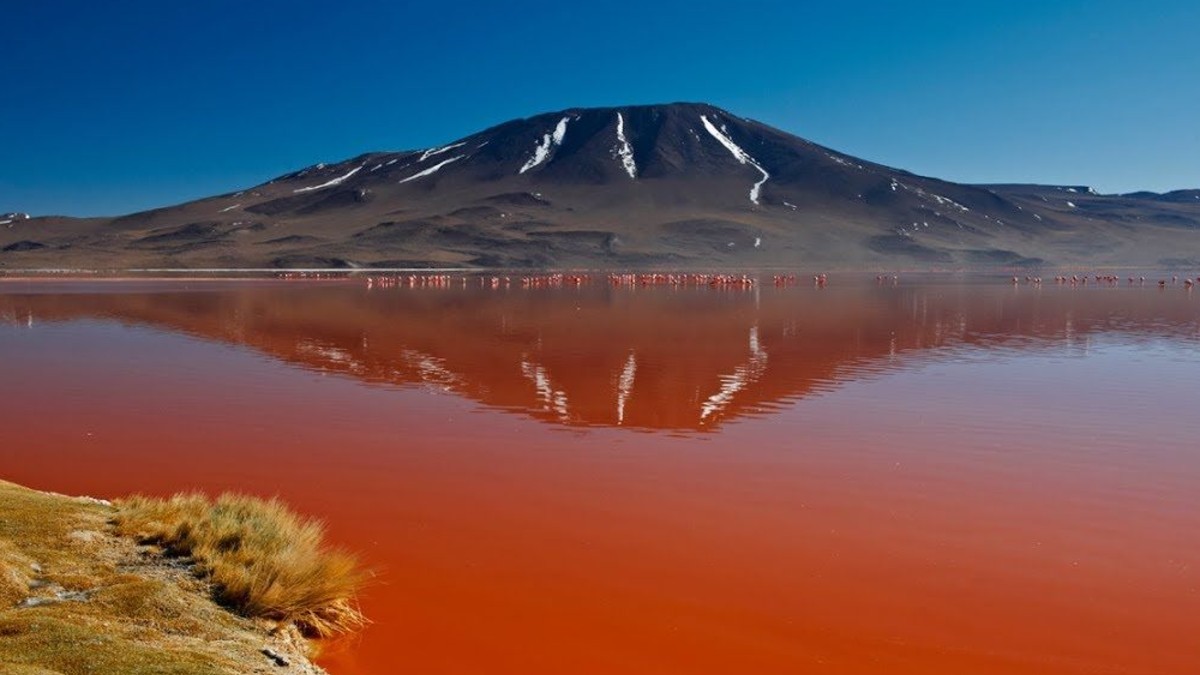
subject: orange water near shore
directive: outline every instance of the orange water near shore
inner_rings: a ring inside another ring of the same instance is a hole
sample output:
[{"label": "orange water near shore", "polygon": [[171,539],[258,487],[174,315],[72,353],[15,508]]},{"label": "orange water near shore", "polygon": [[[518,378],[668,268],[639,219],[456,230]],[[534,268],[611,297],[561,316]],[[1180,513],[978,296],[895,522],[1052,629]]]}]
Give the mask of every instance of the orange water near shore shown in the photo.
[{"label": "orange water near shore", "polygon": [[1200,436],[1195,395],[1200,369],[1200,303],[1181,289],[1048,288],[940,281],[884,288],[835,280],[831,287],[726,291],[593,288],[490,292],[473,289],[366,289],[354,282],[319,285],[270,283],[77,285],[9,284],[0,288],[0,477],[41,489],[104,496],[201,488],[280,495],[298,509],[327,519],[333,540],[359,552],[379,576],[361,600],[374,624],[359,637],[328,649],[322,663],[335,675],[394,673],[1088,673],[1190,675],[1200,667]]}]

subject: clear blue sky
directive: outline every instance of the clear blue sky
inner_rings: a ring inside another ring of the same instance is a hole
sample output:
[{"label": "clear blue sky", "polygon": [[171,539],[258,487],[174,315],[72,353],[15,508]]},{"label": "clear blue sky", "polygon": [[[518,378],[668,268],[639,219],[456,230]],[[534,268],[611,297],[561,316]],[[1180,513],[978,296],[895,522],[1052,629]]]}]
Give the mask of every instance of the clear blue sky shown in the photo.
[{"label": "clear blue sky", "polygon": [[1105,0],[910,2],[623,2],[354,2],[228,2],[23,1],[8,2],[0,16],[0,210],[89,215],[124,213],[247,186],[312,163],[342,159],[364,151],[415,148],[438,144],[511,118],[570,107],[687,100],[710,102],[848,153],[916,172],[961,181],[1018,181],[1089,184],[1105,192],[1200,187],[1200,4],[1193,0],[1124,2]]}]

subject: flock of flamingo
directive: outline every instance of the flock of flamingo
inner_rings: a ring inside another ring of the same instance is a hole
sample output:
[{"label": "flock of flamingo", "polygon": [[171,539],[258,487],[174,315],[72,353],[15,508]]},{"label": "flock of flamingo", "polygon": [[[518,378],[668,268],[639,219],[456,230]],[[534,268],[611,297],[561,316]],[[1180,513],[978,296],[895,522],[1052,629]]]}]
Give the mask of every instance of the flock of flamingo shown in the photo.
[{"label": "flock of flamingo", "polygon": [[[750,274],[704,273],[613,273],[602,275],[583,273],[557,273],[517,275],[412,273],[363,276],[367,288],[441,288],[474,286],[490,289],[522,288],[526,289],[576,287],[603,281],[613,287],[706,287],[720,289],[747,289],[763,284],[766,280]],[[1085,286],[1089,284],[1116,286],[1122,282],[1121,276],[1109,274],[1054,276],[1054,283],[1066,286]],[[345,280],[352,277],[349,272],[280,272],[275,278],[294,280],[305,279]],[[800,278],[795,274],[775,274],[770,277],[771,285],[778,288],[798,285]],[[1026,284],[1041,286],[1041,276],[1011,276],[1012,285]],[[898,275],[880,274],[875,277],[876,285],[898,285]],[[812,286],[823,289],[830,282],[824,273],[811,276]],[[1180,284],[1181,278],[1174,274],[1170,280],[1160,278],[1156,283],[1160,288]],[[1128,276],[1127,285],[1144,285],[1148,282],[1145,276]],[[1181,283],[1189,292],[1200,280],[1184,277]]]},{"label": "flock of flamingo", "polygon": [[[552,288],[589,285],[601,279],[613,287],[648,287],[652,286],[725,288],[740,289],[749,288],[761,284],[758,277],[746,274],[671,273],[611,274],[603,275],[554,273],[550,274],[511,276],[454,276],[442,274],[409,274],[366,278],[367,288],[408,287],[448,287],[456,284],[462,287],[470,285],[493,289],[517,287],[524,288]],[[772,284],[777,287],[796,285],[799,281],[797,275],[777,275],[772,276]],[[812,276],[813,285],[823,287],[829,282],[826,274]]]},{"label": "flock of flamingo", "polygon": [[[601,279],[615,287],[645,287],[652,286],[738,288],[747,288],[758,284],[758,278],[748,275],[687,273],[673,274],[658,273],[593,275],[584,273],[553,273],[529,275],[501,275],[456,276],[444,274],[408,274],[366,277],[367,288],[412,287],[429,287],[440,288],[454,286],[466,287],[470,285],[494,289],[518,287],[523,288],[556,288],[589,285]],[[795,275],[788,276],[776,275],[774,282],[777,286],[795,282]],[[826,282],[825,275],[818,275],[813,281],[822,285]]]},{"label": "flock of flamingo", "polygon": [[[1073,286],[1089,284],[1089,275],[1076,275],[1068,277],[1064,275],[1056,276],[1054,280],[1056,284]],[[1090,278],[1096,284],[1115,286],[1120,285],[1121,277],[1117,275],[1106,274],[1104,275],[1094,275]],[[1127,285],[1145,285],[1147,281],[1145,276],[1134,277],[1130,275],[1127,279]],[[1183,282],[1185,289],[1190,290],[1194,287],[1195,283],[1200,282],[1200,277],[1193,279],[1184,277]],[[1042,278],[1026,276],[1025,282],[1037,285],[1042,283]],[[1181,278],[1177,275],[1173,275],[1170,281],[1171,285],[1178,285]],[[1165,288],[1168,284],[1167,279],[1159,279],[1156,284],[1161,288]],[[1016,275],[1012,279],[1012,284],[1019,284],[1021,280]]]}]

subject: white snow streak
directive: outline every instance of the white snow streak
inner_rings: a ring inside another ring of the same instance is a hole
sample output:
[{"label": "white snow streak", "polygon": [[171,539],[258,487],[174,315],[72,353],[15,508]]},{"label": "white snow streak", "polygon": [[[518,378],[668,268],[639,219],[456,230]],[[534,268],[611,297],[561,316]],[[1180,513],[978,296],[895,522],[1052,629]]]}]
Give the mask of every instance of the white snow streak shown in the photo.
[{"label": "white snow streak", "polygon": [[431,167],[406,178],[399,181],[400,185],[419,178],[433,174],[445,166],[449,164],[462,159],[466,157],[466,155],[459,155],[443,161]]},{"label": "white snow streak", "polygon": [[915,192],[920,196],[926,196],[932,199],[940,205],[950,205],[964,212],[968,212],[970,209],[958,203],[951,199],[932,193],[926,193],[922,190],[916,188]]},{"label": "white snow streak", "polygon": [[313,340],[304,339],[298,342],[296,346],[297,350],[303,353],[310,354],[320,357],[333,364],[344,364],[348,366],[353,370],[356,363],[355,359],[350,352],[340,347],[329,345]]},{"label": "white snow streak", "polygon": [[430,157],[447,152],[448,151],[466,145],[466,142],[462,142],[458,143],[436,148],[426,150],[417,161],[418,163],[424,161]]},{"label": "white snow streak", "polygon": [[548,133],[544,135],[542,140],[535,149],[534,154],[518,172],[522,174],[535,167],[541,164],[549,158],[552,149],[561,145],[565,136],[566,128],[570,118],[564,117],[558,123],[552,133]]},{"label": "white snow streak", "polygon": [[618,392],[617,409],[618,425],[623,424],[626,404],[631,393],[636,371],[636,359],[635,354],[631,352],[623,369],[618,382]]},{"label": "white snow streak", "polygon": [[241,205],[242,204],[238,203],[220,210],[220,213],[224,213],[235,209],[241,206]]},{"label": "white snow streak", "polygon": [[1066,203],[1068,207],[1072,208],[1076,208],[1076,204],[1070,201],[1067,201]]},{"label": "white snow streak", "polygon": [[366,165],[361,165],[353,169],[344,175],[333,179],[325,183],[320,185],[296,189],[292,192],[298,193],[318,190],[338,185],[345,181],[362,169]]},{"label": "white snow streak", "polygon": [[561,420],[565,421],[569,419],[567,399],[565,392],[554,389],[550,381],[549,374],[543,366],[537,365],[523,359],[521,365],[522,374],[533,383],[539,397],[542,401],[544,409],[555,412]]},{"label": "white snow streak", "polygon": [[760,378],[765,370],[768,355],[759,342],[758,327],[754,326],[750,329],[749,344],[751,355],[749,360],[746,364],[735,369],[734,373],[721,378],[723,382],[721,389],[705,401],[702,406],[700,418],[703,421],[726,407],[737,393]]},{"label": "white snow streak", "polygon": [[637,169],[632,148],[625,135],[624,130],[624,122],[622,114],[618,111],[617,116],[617,136],[619,145],[614,148],[614,153],[620,156],[623,166],[625,170],[631,178],[636,179]]},{"label": "white snow streak", "polygon": [[915,187],[899,182],[895,179],[891,179],[890,189],[894,192],[901,188],[916,195],[920,198],[933,201],[941,206],[951,206],[958,209],[963,212],[970,212],[969,208],[953,200],[943,196],[927,192],[919,187]]},{"label": "white snow streak", "polygon": [[444,366],[444,360],[415,350],[402,350],[401,355],[412,367],[416,369],[422,382],[427,384],[440,386],[444,391],[451,391],[459,382],[459,378]]},{"label": "white snow streak", "polygon": [[865,170],[865,168],[861,165],[826,152],[826,156],[834,162],[844,166],[855,168],[861,170]]},{"label": "white snow streak", "polygon": [[701,119],[707,131],[724,146],[728,149],[735,158],[742,164],[749,164],[762,173],[763,178],[750,189],[750,199],[754,204],[758,205],[762,186],[770,177],[769,173],[747,153],[737,145],[708,120],[707,116],[701,114]]},{"label": "white snow streak", "polygon": [[762,243],[762,241],[761,237],[755,237],[754,244],[754,248],[760,248]]}]

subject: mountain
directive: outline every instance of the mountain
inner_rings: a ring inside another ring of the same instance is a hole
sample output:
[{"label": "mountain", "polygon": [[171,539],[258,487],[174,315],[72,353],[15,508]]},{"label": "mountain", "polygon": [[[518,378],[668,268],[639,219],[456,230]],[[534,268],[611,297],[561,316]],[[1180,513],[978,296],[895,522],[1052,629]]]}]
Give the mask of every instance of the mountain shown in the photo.
[{"label": "mountain", "polygon": [[507,122],[433,149],[367,153],[338,163],[314,165],[242,191],[115,218],[9,218],[0,228],[0,268],[407,267],[411,266],[656,268],[669,267],[923,266],[1080,264],[1200,265],[1200,191],[1101,195],[1081,186],[964,185],[921,176],[859,159],[706,104],[680,104],[574,109]]}]

